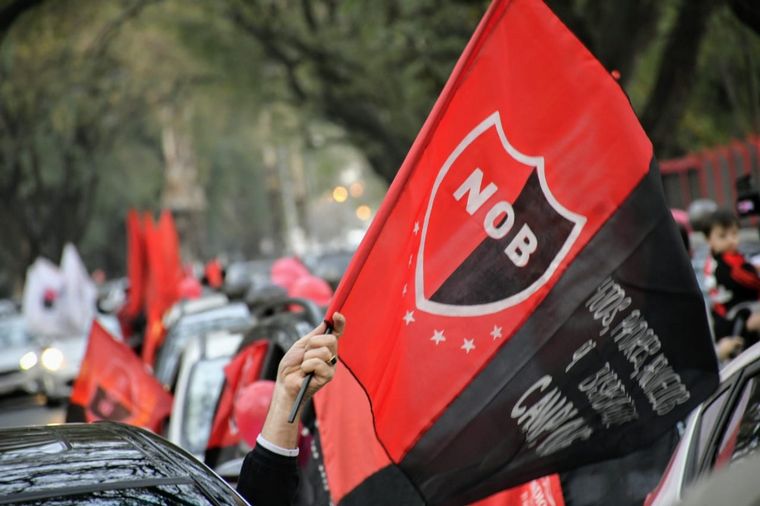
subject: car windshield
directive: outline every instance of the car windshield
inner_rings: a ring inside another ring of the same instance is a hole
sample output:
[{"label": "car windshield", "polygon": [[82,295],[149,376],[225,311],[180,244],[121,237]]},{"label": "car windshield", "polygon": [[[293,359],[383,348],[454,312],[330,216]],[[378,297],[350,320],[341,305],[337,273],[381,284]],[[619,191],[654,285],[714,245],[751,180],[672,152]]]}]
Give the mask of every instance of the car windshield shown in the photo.
[{"label": "car windshield", "polygon": [[12,319],[4,320],[0,320],[0,348],[5,348],[10,347],[21,346],[29,342],[29,337],[25,331],[22,318],[14,318]]},{"label": "car windshield", "polygon": [[193,367],[190,374],[184,405],[184,411],[182,433],[182,446],[192,453],[199,454],[205,450],[210,432],[216,405],[224,380],[224,367],[229,360],[228,358],[219,358],[211,360],[199,361]]}]

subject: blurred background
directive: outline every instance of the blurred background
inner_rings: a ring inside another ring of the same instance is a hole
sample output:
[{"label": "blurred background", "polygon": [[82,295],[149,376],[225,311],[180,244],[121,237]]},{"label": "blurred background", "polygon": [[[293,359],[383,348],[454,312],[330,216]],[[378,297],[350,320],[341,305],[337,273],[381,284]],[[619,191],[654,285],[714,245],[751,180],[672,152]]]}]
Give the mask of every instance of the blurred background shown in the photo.
[{"label": "blurred background", "polygon": [[[128,208],[174,212],[185,262],[200,262],[219,256],[227,261],[355,248],[453,66],[489,2],[481,0],[340,0],[222,0],[210,2],[169,0],[0,0],[0,292],[0,296],[19,296],[26,268],[40,255],[57,260],[66,241],[76,244],[89,271],[101,269],[109,279],[125,274],[124,219]],[[714,146],[749,139],[760,130],[760,14],[751,0],[618,0],[614,2],[552,0],[548,4],[620,81],[662,159],[678,157]]]}]

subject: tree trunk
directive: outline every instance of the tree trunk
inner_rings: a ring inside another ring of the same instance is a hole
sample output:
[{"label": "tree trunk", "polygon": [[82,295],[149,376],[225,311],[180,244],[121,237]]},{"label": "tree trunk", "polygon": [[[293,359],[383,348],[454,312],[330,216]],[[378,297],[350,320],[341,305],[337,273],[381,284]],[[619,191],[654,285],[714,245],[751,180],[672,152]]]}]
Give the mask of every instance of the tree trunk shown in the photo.
[{"label": "tree trunk", "polygon": [[709,16],[721,0],[684,0],[681,5],[675,25],[671,32],[661,58],[656,82],[641,116],[643,125],[653,143],[658,156],[672,156],[678,153],[678,142],[674,135],[685,111],[694,79],[700,46],[706,32]]}]

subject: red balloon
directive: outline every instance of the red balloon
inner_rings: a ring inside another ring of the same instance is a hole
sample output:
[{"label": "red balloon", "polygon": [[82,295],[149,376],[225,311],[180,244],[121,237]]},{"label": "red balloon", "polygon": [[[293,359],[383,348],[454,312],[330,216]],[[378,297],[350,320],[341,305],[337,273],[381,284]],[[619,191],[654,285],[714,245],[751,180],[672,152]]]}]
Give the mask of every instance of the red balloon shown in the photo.
[{"label": "red balloon", "polygon": [[332,297],[333,293],[332,289],[328,283],[317,276],[309,275],[300,278],[293,284],[289,291],[289,296],[310,300],[321,307],[328,306]]},{"label": "red balloon", "polygon": [[191,276],[185,276],[181,281],[179,287],[179,292],[180,298],[185,299],[192,299],[199,298],[202,293],[202,288],[198,280]]},{"label": "red balloon", "polygon": [[274,283],[279,285],[289,291],[291,287],[300,277],[309,275],[308,269],[298,260],[292,257],[286,257],[276,260],[273,264],[271,270],[271,278]]},{"label": "red balloon", "polygon": [[269,407],[273,394],[275,382],[268,380],[258,380],[242,388],[237,395],[234,402],[233,411],[233,415],[240,434],[244,441],[252,448],[255,444],[258,436],[264,424]]}]

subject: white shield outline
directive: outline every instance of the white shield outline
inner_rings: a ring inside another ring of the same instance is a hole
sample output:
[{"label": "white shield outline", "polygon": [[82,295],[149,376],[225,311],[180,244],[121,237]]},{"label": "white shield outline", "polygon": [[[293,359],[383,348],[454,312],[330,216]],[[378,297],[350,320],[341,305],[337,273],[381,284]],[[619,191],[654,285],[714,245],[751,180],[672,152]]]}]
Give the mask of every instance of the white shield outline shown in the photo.
[{"label": "white shield outline", "polygon": [[[586,222],[586,218],[567,209],[559,203],[551,192],[546,181],[543,157],[528,156],[516,150],[509,142],[504,132],[498,110],[490,115],[470,132],[464,138],[453,151],[439,171],[432,188],[423,224],[416,264],[415,280],[416,304],[419,309],[432,314],[463,317],[480,316],[494,313],[515,305],[527,299],[549,280],[571,248]],[[542,191],[550,204],[559,214],[575,224],[565,242],[542,276],[522,291],[499,301],[484,304],[470,305],[455,305],[439,303],[426,299],[424,295],[424,250],[429,220],[437,192],[441,183],[453,164],[472,142],[491,127],[495,128],[499,138],[507,154],[519,162],[532,167],[536,167]]]}]

